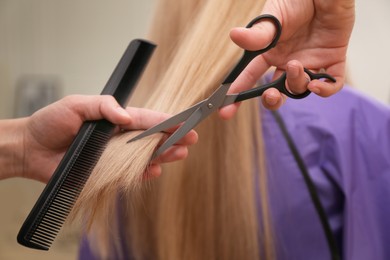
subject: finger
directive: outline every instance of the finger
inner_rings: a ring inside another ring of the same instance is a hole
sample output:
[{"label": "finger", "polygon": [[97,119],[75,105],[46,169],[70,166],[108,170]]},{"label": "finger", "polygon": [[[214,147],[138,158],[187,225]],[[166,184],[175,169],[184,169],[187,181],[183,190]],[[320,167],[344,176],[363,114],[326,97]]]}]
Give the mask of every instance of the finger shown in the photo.
[{"label": "finger", "polygon": [[198,135],[195,130],[192,130],[189,132],[175,144],[180,145],[184,145],[188,146],[197,143],[198,139]]},{"label": "finger", "polygon": [[[175,145],[185,145],[187,146],[195,144],[198,140],[198,135],[195,130],[192,130],[189,132],[183,137],[176,142]],[[170,134],[164,134],[160,141],[158,145],[160,145],[164,143],[170,136]]]},{"label": "finger", "polygon": [[332,82],[327,80],[313,80],[308,84],[307,88],[314,93],[320,96],[324,97],[328,97],[340,91],[344,84],[345,67],[344,63],[340,63],[332,66],[328,68],[324,72],[332,76],[336,79],[336,82]]},{"label": "finger", "polygon": [[[257,82],[260,78],[268,69],[270,67],[261,55],[253,59],[241,73],[233,83],[229,89],[228,93],[237,93],[252,88]],[[220,117],[224,119],[229,119],[234,116],[238,109],[240,103],[236,103],[231,105],[224,107],[219,110]]]},{"label": "finger", "polygon": [[253,59],[241,73],[232,84],[230,88],[229,89],[228,93],[235,93],[250,89],[251,88],[256,84],[264,73],[269,69],[270,65],[264,60],[263,56],[260,55]]},{"label": "finger", "polygon": [[289,91],[295,94],[300,94],[306,91],[307,90],[307,86],[310,81],[310,80],[304,71],[303,65],[298,61],[294,60],[291,61],[287,63],[286,72],[286,86]]},{"label": "finger", "polygon": [[286,99],[286,96],[282,94],[275,88],[271,88],[267,90],[266,90],[261,97],[261,100],[264,107],[271,110],[276,110],[280,108],[282,106]]},{"label": "finger", "polygon": [[168,149],[163,153],[152,161],[146,170],[143,175],[143,180],[155,178],[160,176],[162,172],[161,165],[159,164],[163,163],[167,163],[172,162],[179,160],[185,159],[188,155],[188,150],[186,146],[176,145],[174,145]]},{"label": "finger", "polygon": [[[271,110],[276,110],[280,108],[287,98],[284,94],[280,93],[280,91],[275,88],[271,88],[267,90],[266,90],[261,97],[261,100],[264,107]],[[276,68],[272,77],[271,81],[274,81],[281,77],[285,70]]]},{"label": "finger", "polygon": [[328,97],[338,92],[343,86],[343,84],[341,83],[343,79],[339,77],[335,77],[336,81],[336,83],[318,80],[314,80],[309,83],[308,88],[309,90],[318,95],[322,97]]},{"label": "finger", "polygon": [[229,105],[224,107],[219,110],[219,114],[222,119],[227,120],[232,118],[237,112],[240,105],[240,103],[234,103],[236,104]]},{"label": "finger", "polygon": [[65,97],[63,102],[67,102],[67,107],[69,107],[82,121],[103,119],[104,118],[115,124],[125,124],[129,122],[130,118],[129,114],[124,110],[112,96],[106,95],[95,95],[91,96],[77,95],[73,95]]},{"label": "finger", "polygon": [[188,150],[187,146],[179,145],[174,145],[168,149],[159,156],[152,160],[154,161],[150,162],[153,164],[167,163],[185,159],[188,155]]},{"label": "finger", "polygon": [[[164,113],[142,108],[128,107],[127,106],[126,110],[131,116],[131,120],[128,124],[119,126],[124,130],[143,130],[152,127],[171,117],[171,115]],[[198,140],[198,135],[195,130],[191,130],[182,138],[176,144],[189,145],[195,144]],[[170,134],[175,132],[180,125],[178,125],[171,128],[164,130],[165,133]],[[167,139],[169,135],[164,135],[160,142],[161,143]]]},{"label": "finger", "polygon": [[[250,28],[233,28],[230,33],[231,39],[239,46],[247,50],[258,50],[267,47],[272,41],[276,32],[275,25],[270,21],[264,20],[258,23],[257,23]],[[254,85],[270,66],[269,66],[261,55],[252,60],[231,86],[228,93],[236,93],[250,88]],[[233,117],[239,108],[239,103],[221,108],[219,114],[222,119],[229,119]]]},{"label": "finger", "polygon": [[275,35],[276,31],[276,27],[272,22],[267,20],[264,20],[255,24],[250,28],[237,27],[232,29],[230,32],[230,36],[233,42],[234,42],[239,46],[244,49],[253,51],[262,49],[268,46],[272,41]]},{"label": "finger", "polygon": [[123,124],[122,123],[121,128],[127,130],[142,130],[147,129],[169,118],[171,115],[164,113],[151,110],[143,108],[127,107],[126,106],[126,111],[130,116],[130,120],[126,123],[128,124]]},{"label": "finger", "polygon": [[150,164],[146,170],[145,171],[142,177],[143,180],[148,180],[159,177],[160,176],[162,172],[161,165],[159,164]]}]

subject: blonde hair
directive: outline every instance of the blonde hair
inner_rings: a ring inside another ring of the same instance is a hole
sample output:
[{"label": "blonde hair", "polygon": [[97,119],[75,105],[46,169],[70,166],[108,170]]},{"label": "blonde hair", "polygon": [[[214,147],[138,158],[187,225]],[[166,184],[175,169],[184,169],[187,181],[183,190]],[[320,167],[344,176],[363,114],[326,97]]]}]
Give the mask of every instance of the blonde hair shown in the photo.
[{"label": "blonde hair", "polygon": [[[216,113],[196,127],[200,141],[190,149],[190,155],[186,160],[165,165],[161,177],[147,181],[142,178],[152,154],[163,134],[158,134],[129,144],[125,143],[136,133],[122,133],[113,138],[94,170],[74,209],[74,213],[87,217],[87,225],[93,233],[91,240],[97,254],[103,259],[112,257],[112,252],[121,252],[123,243],[136,259],[273,259],[272,240],[268,212],[264,160],[258,104],[253,100],[244,102],[234,120],[222,121]],[[243,52],[229,40],[228,33],[232,27],[245,25],[254,17],[260,13],[263,5],[263,1],[210,0],[194,1],[159,0],[149,39],[157,43],[158,48],[131,103],[170,113],[177,113],[211,94],[218,86]],[[126,238],[123,242],[123,232]]]}]

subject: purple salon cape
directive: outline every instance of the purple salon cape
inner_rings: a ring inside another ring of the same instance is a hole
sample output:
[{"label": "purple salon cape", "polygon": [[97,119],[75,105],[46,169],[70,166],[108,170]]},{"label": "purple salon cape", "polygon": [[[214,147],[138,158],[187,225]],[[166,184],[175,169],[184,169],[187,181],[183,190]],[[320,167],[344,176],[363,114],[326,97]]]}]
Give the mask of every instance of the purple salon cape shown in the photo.
[{"label": "purple salon cape", "polygon": [[[312,94],[301,100],[288,99],[279,112],[281,114],[315,184],[340,250],[344,260],[365,260],[370,259],[381,260],[390,259],[390,108],[371,99],[346,86],[338,93],[328,98],[322,98]],[[271,214],[277,260],[330,260],[330,255],[323,230],[296,162],[275,120],[269,111],[262,109],[263,132],[265,145]],[[79,259],[94,259],[85,239],[81,245]]]}]

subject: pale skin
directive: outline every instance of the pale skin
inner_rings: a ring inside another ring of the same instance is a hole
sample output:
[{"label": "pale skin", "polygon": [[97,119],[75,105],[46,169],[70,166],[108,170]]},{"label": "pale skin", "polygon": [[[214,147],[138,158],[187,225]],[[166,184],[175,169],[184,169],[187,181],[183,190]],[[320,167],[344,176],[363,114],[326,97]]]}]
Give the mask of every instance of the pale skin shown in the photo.
[{"label": "pale skin", "polygon": [[[121,129],[125,130],[146,129],[170,117],[170,115],[145,109],[129,107],[122,109],[112,96],[92,96],[73,95],[64,98],[36,112],[32,116],[18,119],[0,120],[0,179],[15,177],[22,177],[36,180],[46,183],[50,178],[61,159],[77,133],[83,122],[89,120],[96,120],[104,118],[117,125],[117,130]],[[188,153],[187,146],[196,143],[198,138],[195,131],[191,131],[176,144],[151,162],[147,172],[148,176],[159,176],[161,172],[161,164],[186,158]]]},{"label": "pale skin", "polygon": [[[327,97],[336,93],[342,88],[345,77],[345,68],[347,48],[354,23],[355,16],[354,7],[354,0],[268,0],[265,4],[262,14],[271,14],[278,18],[283,28],[281,37],[276,47],[270,51],[254,59],[230,87],[229,93],[235,93],[251,88],[270,67],[276,67],[274,78],[279,77],[285,70],[287,73],[287,86],[293,93],[302,93],[307,89],[322,97]],[[239,47],[251,50],[257,50],[263,48],[269,44],[275,34],[275,27],[271,22],[263,21],[249,29],[243,28],[233,28],[230,33],[231,38]],[[262,95],[262,102],[267,109],[276,109],[280,107],[286,98],[275,89],[269,89]],[[304,67],[316,72],[324,71],[334,77],[338,81],[335,83],[326,81],[314,80],[309,82],[303,70]],[[237,110],[239,105],[235,104],[220,109],[221,118],[228,119],[233,117]]]}]

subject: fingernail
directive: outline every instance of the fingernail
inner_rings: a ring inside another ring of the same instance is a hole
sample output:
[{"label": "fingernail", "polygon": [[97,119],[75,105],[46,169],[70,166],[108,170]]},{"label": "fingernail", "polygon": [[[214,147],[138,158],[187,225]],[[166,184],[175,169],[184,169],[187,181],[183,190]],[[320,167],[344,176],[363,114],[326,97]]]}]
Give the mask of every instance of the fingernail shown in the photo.
[{"label": "fingernail", "polygon": [[244,33],[248,31],[249,31],[249,29],[244,27],[237,27],[233,29],[237,31],[237,32]]},{"label": "fingernail", "polygon": [[127,111],[123,108],[121,107],[117,107],[116,109],[118,113],[125,117],[130,118],[130,116]]},{"label": "fingernail", "polygon": [[286,65],[288,66],[287,69],[288,76],[291,78],[297,78],[299,75],[299,68],[297,66],[291,65]]},{"label": "fingernail", "polygon": [[320,89],[316,87],[312,87],[314,88],[310,88],[310,91],[318,95],[320,94]]},{"label": "fingernail", "polygon": [[266,103],[271,106],[273,106],[277,104],[278,100],[278,98],[271,95],[267,95],[266,98]]}]

